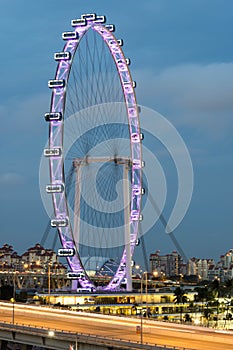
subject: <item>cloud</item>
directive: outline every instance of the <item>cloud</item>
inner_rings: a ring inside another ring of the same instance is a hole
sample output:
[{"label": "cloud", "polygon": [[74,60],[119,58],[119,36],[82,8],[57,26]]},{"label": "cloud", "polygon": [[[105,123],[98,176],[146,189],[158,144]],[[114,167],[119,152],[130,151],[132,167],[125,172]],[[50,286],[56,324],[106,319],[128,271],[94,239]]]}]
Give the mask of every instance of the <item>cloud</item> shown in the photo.
[{"label": "cloud", "polygon": [[[50,93],[49,91],[42,94],[37,94],[30,96],[30,95],[22,99],[17,97],[13,97],[9,99],[4,101],[0,106],[0,118],[5,121],[2,127],[0,133],[5,134],[8,132],[17,132],[20,138],[20,133],[24,132],[32,134],[38,134],[42,129],[45,124],[43,118],[44,113],[49,109],[50,103]],[[11,107],[14,106],[14,108]]]},{"label": "cloud", "polygon": [[213,64],[204,66],[202,65],[186,65],[174,67],[166,70],[158,77],[159,87],[161,91],[165,91],[173,96],[173,102],[176,106],[189,108],[194,111],[205,111],[209,112],[219,110],[224,110],[233,107],[232,93],[233,85],[233,63],[223,63],[219,64]]},{"label": "cloud", "polygon": [[1,175],[0,176],[0,185],[19,185],[23,184],[24,180],[22,175],[15,173],[6,173]]},{"label": "cloud", "polygon": [[149,71],[136,71],[134,74],[140,82],[138,90],[139,103],[145,103],[155,108],[160,112],[164,112],[169,119],[181,125],[187,125],[199,128],[215,137],[223,137],[233,125],[233,120],[232,116],[233,104],[232,94],[233,88],[233,63],[214,63],[208,65],[188,64],[171,67],[163,70],[158,74],[153,73]]}]

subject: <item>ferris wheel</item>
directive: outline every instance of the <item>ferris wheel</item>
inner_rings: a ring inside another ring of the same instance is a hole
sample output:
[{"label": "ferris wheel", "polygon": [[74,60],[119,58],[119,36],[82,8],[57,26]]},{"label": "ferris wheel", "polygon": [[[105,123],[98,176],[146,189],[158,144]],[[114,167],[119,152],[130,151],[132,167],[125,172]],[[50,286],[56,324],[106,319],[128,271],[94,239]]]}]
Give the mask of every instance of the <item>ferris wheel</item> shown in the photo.
[{"label": "ferris wheel", "polygon": [[[122,50],[123,42],[114,36],[115,26],[111,24],[105,24],[107,18],[94,14],[83,14],[81,18],[70,21],[74,30],[61,34],[65,43],[62,51],[54,53],[54,58],[57,63],[55,78],[48,81],[48,86],[52,91],[50,111],[44,115],[49,125],[49,140],[48,147],[44,149],[44,155],[49,161],[50,182],[46,187],[46,192],[51,194],[54,212],[51,221],[51,226],[57,229],[62,247],[58,255],[66,257],[70,270],[69,275],[81,289],[92,291],[97,288],[90,276],[85,261],[90,261],[90,256],[99,256],[96,266],[101,269],[101,255],[103,261],[109,259],[118,263],[107,284],[99,287],[105,290],[117,290],[126,276],[128,291],[132,288],[131,274],[133,253],[138,240],[139,221],[143,219],[141,213],[142,177],[142,169],[144,165],[142,160],[141,143],[143,136],[140,131],[139,113],[134,90],[137,84],[132,80],[129,68],[130,60],[125,57]],[[120,248],[113,259],[112,252],[115,247]],[[87,252],[89,245],[92,249]]]}]

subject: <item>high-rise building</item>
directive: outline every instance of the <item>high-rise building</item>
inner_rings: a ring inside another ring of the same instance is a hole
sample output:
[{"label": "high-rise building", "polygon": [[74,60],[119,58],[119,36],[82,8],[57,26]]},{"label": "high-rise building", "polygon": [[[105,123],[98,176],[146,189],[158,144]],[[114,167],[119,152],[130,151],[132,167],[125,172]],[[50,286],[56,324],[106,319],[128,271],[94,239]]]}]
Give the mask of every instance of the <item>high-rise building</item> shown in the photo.
[{"label": "high-rise building", "polygon": [[5,244],[0,248],[0,271],[9,272],[17,271],[20,272],[24,271],[27,272],[35,272],[41,273],[41,272],[45,273],[48,269],[48,265],[50,265],[51,271],[58,271],[62,273],[66,273],[66,268],[63,264],[58,261],[58,257],[54,251],[50,249],[46,249],[38,243],[31,247],[21,256],[16,253],[11,245]]},{"label": "high-rise building", "polygon": [[154,254],[150,254],[150,272],[153,274],[155,271],[159,277],[164,275],[168,277],[173,276],[177,276],[181,274],[181,269],[183,273],[183,262],[182,257],[176,252],[178,251],[174,251],[170,254],[162,255],[160,255],[160,251],[156,251]]}]

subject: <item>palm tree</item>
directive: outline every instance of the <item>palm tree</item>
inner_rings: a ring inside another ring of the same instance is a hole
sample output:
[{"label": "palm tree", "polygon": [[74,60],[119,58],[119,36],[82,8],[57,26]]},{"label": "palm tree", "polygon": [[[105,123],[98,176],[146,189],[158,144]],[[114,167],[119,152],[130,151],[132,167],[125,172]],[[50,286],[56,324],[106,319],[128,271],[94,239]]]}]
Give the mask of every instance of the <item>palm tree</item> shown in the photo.
[{"label": "palm tree", "polygon": [[216,327],[218,324],[219,306],[220,306],[219,299],[219,297],[222,297],[224,293],[223,288],[218,279],[215,279],[210,285],[210,292],[212,293],[213,299],[212,303],[211,304],[212,307],[216,307],[216,316],[214,316],[214,320],[216,321]]},{"label": "palm tree", "polygon": [[213,318],[213,319],[216,323],[215,324],[216,328],[218,325],[218,316],[220,312],[219,308],[220,306],[219,300],[217,299],[216,299],[210,303],[211,308],[213,309],[213,314],[214,312],[214,308],[216,308],[216,313]]},{"label": "palm tree", "polygon": [[213,294],[214,299],[215,298],[219,298],[220,297],[222,293],[222,289],[220,283],[218,279],[215,279],[210,285],[210,290]]},{"label": "palm tree", "polygon": [[233,279],[229,279],[225,281],[225,293],[228,298],[231,298],[232,297],[233,287]]},{"label": "palm tree", "polygon": [[212,295],[206,286],[204,287],[199,287],[195,288],[195,290],[197,293],[194,298],[196,302],[201,302],[202,304],[202,311],[203,309],[203,303],[212,299]]},{"label": "palm tree", "polygon": [[[186,294],[185,296],[185,292],[181,287],[177,287],[174,292],[174,294],[175,298],[173,300],[175,304],[183,304],[187,302],[188,300],[188,298]],[[183,306],[180,306],[180,321],[182,324],[182,318]]]},{"label": "palm tree", "polygon": [[184,318],[185,322],[190,323],[192,322],[192,319],[189,313],[186,313],[184,316]]},{"label": "palm tree", "polygon": [[213,315],[213,311],[210,307],[209,309],[209,302],[206,303],[206,308],[204,309],[203,314],[204,317],[207,321],[207,327],[209,327],[209,321],[212,315]]}]

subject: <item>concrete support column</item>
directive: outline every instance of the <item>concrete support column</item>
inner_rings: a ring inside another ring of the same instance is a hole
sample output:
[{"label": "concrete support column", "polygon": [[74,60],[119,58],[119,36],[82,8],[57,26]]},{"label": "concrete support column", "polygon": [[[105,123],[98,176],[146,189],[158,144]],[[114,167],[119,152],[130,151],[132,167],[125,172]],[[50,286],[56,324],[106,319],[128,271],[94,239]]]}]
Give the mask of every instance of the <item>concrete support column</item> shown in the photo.
[{"label": "concrete support column", "polygon": [[126,274],[127,286],[126,288],[128,292],[132,291],[132,271],[131,260],[132,256],[131,255],[130,234],[130,204],[129,189],[128,168],[128,164],[126,163],[125,162],[123,171],[124,177],[123,175],[124,181],[124,216],[125,226],[124,224],[125,230],[125,240],[126,260]]},{"label": "concrete support column", "polygon": [[8,342],[5,340],[1,340],[0,343],[0,349],[3,350],[7,350],[7,346]]}]

